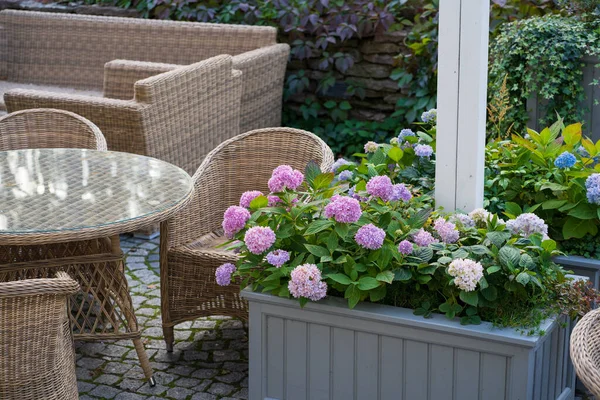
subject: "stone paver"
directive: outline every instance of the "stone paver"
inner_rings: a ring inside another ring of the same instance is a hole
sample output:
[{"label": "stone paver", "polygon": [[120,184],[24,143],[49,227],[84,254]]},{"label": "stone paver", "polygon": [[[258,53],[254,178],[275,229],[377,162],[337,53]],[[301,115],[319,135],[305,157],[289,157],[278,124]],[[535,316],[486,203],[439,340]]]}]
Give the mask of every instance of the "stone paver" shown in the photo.
[{"label": "stone paver", "polygon": [[183,323],[175,327],[175,347],[173,353],[166,353],[161,324],[160,301],[159,239],[147,240],[124,235],[121,239],[121,244],[126,257],[126,272],[133,302],[142,330],[145,346],[158,384],[152,389],[145,380],[132,342],[127,340],[99,342],[76,342],[78,385],[81,399],[150,400],[166,399],[175,400],[236,400],[247,399],[248,359],[247,326],[241,321],[223,316],[213,316]]}]

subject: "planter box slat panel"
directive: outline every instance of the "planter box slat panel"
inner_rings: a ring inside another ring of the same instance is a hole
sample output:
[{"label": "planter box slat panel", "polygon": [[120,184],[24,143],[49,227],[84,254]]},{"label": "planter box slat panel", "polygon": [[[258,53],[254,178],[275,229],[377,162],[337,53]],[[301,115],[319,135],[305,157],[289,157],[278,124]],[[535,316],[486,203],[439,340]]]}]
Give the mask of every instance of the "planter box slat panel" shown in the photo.
[{"label": "planter box slat panel", "polygon": [[378,398],[379,376],[379,360],[381,355],[379,351],[379,342],[380,336],[368,333],[358,332],[355,335],[355,350],[356,360],[355,358],[356,388],[357,398]]},{"label": "planter box slat panel", "polygon": [[381,376],[380,380],[381,386],[381,400],[393,400],[404,399],[401,397],[403,385],[404,367],[403,363],[398,363],[398,360],[403,360],[403,340],[397,338],[381,336]]},{"label": "planter box slat panel", "polygon": [[309,347],[308,351],[309,357],[309,387],[312,398],[316,400],[326,400],[330,399],[330,379],[329,375],[331,360],[330,354],[331,336],[330,328],[323,325],[313,324],[309,324]]},{"label": "planter box slat panel", "polygon": [[284,333],[284,319],[270,316],[267,319],[267,335],[266,348],[267,376],[268,378],[266,382],[267,386],[266,390],[267,396],[278,399],[285,399],[284,388],[285,377],[284,373],[285,357]]},{"label": "planter box slat panel", "polygon": [[451,400],[453,399],[453,393],[443,388],[451,387],[454,373],[454,351],[451,347],[432,344],[430,347],[429,359],[430,373],[430,380],[429,385],[431,389],[430,394],[430,399]]},{"label": "planter box slat panel", "polygon": [[461,349],[455,349],[455,377],[454,381],[455,393],[455,398],[460,399],[478,399],[479,395],[480,373],[479,374],[480,364],[480,353],[473,351]]},{"label": "planter box slat panel", "polygon": [[293,320],[286,320],[285,323],[285,349],[286,353],[285,360],[285,367],[286,385],[285,392],[290,400],[305,400],[307,397],[307,362],[308,346],[307,323]]},{"label": "planter box slat panel", "polygon": [[[404,340],[404,356],[402,360],[404,364],[404,372],[403,383],[404,393],[403,400],[423,397],[427,392],[427,382],[423,377],[428,377],[428,347],[426,343],[409,340]],[[410,363],[406,362],[411,359]]]},{"label": "planter box slat panel", "polygon": [[[420,317],[419,326],[407,310],[371,304],[359,304],[355,310],[347,310],[345,302],[333,298],[301,308],[293,301],[252,293],[243,295],[249,300],[251,317],[259,314],[258,323],[250,320],[250,345],[252,357],[261,357],[260,361],[250,359],[250,366],[264,365],[262,377],[250,372],[250,400],[332,399],[337,400],[411,400],[416,399],[455,400],[568,400],[573,398],[574,381],[568,357],[568,330],[555,321],[547,321],[542,325],[547,335],[519,338],[513,330],[493,329],[490,324],[464,327],[439,315],[427,320]],[[370,308],[370,317],[364,317]]]},{"label": "planter box slat panel", "polygon": [[504,400],[506,397],[506,387],[507,367],[508,361],[506,357],[485,353],[481,355],[482,360],[481,365],[482,366],[480,376],[480,398],[492,400]]},{"label": "planter box slat panel", "polygon": [[354,362],[355,358],[354,349],[354,331],[347,329],[333,328],[333,347],[332,351],[333,363],[330,375],[332,380],[333,396],[334,400],[354,399]]}]

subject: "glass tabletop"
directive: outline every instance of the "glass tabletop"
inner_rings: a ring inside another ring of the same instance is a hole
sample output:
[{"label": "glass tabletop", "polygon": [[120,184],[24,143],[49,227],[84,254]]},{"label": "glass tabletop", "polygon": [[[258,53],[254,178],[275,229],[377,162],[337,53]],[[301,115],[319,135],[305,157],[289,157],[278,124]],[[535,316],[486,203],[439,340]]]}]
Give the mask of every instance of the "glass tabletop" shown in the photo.
[{"label": "glass tabletop", "polygon": [[148,157],[126,153],[80,149],[28,149],[0,152],[0,245],[3,235],[23,235],[90,230],[138,221],[150,223],[157,222],[153,217],[164,213],[186,201],[190,196],[193,189],[192,179],[185,171],[169,163]]}]

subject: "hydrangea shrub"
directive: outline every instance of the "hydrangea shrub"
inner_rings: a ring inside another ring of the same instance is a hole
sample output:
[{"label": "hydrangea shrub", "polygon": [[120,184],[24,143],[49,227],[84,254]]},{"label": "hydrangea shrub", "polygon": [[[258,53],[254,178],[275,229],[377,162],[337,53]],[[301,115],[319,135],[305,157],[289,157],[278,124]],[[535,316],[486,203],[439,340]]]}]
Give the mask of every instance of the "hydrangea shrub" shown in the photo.
[{"label": "hydrangea shrub", "polygon": [[[430,198],[409,182],[401,182],[402,160],[405,156],[415,159],[414,146],[420,136],[406,134],[394,144],[375,144],[371,153],[359,155],[360,162],[336,161],[331,171],[320,171],[316,165],[309,165],[303,173],[288,166],[277,167],[268,183],[272,193],[245,192],[240,200],[248,214],[240,212],[238,205],[233,205],[225,212],[223,226],[228,227],[232,240],[227,246],[238,248],[240,256],[236,266],[225,264],[216,271],[218,284],[237,283],[255,290],[298,300],[301,305],[330,296],[344,297],[352,309],[360,300],[413,307],[416,313],[427,316],[438,311],[451,318],[459,316],[463,324],[479,323],[482,317],[494,321],[494,315],[509,313],[515,304],[531,308],[548,306],[554,299],[548,290],[554,283],[564,281],[564,271],[551,261],[556,252],[556,243],[547,236],[548,226],[533,214],[506,221],[481,208],[470,213],[447,213],[434,209]],[[339,179],[344,172],[351,172],[351,179]]]},{"label": "hydrangea shrub", "polygon": [[521,214],[534,213],[549,225],[548,231],[543,233],[562,243],[582,238],[588,235],[596,237],[600,223],[600,167],[598,163],[600,154],[600,142],[595,143],[582,135],[582,127],[580,123],[565,126],[560,120],[550,127],[538,132],[529,129],[526,136],[513,135],[511,140],[489,143],[486,150],[487,160],[485,190],[486,204],[493,211],[515,218],[521,218]]}]

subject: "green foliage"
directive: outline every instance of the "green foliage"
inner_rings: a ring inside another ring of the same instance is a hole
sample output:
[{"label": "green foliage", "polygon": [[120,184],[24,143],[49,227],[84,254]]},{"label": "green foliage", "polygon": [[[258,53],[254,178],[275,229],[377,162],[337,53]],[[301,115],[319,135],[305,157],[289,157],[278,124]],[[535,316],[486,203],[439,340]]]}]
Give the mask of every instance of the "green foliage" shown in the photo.
[{"label": "green foliage", "polygon": [[[236,233],[231,244],[241,252],[235,276],[244,287],[250,285],[254,290],[288,298],[296,295],[301,306],[310,300],[298,294],[291,283],[292,270],[309,263],[320,271],[322,282],[327,284],[329,294],[344,297],[351,309],[362,300],[411,307],[417,315],[428,317],[437,312],[445,314],[448,318],[459,318],[462,324],[479,324],[483,319],[498,323],[534,325],[540,321],[541,310],[552,311],[557,297],[550,289],[565,281],[563,269],[552,262],[552,256],[558,254],[555,242],[537,233],[525,235],[510,232],[498,216],[480,210],[470,216],[462,214],[446,214],[432,208],[431,197],[419,193],[419,188],[407,185],[413,195],[399,200],[390,200],[372,190],[376,178],[379,183],[384,175],[392,181],[399,180],[400,173],[413,165],[416,157],[412,144],[422,141],[434,144],[435,133],[419,132],[419,136],[405,135],[402,141],[385,144],[368,143],[365,147],[367,153],[357,154],[360,163],[338,162],[334,167],[334,173],[323,173],[312,163],[306,168],[304,187],[271,194],[282,200],[273,207],[264,206],[264,196],[259,196],[249,204],[253,214],[244,227]],[[260,254],[250,253],[244,242],[248,230],[258,226],[270,227],[277,237],[271,247]],[[327,215],[325,208],[341,199],[352,203],[361,210],[349,221],[339,221],[337,215]],[[383,231],[382,242],[367,248],[357,238],[357,232],[370,223]],[[264,253],[273,250],[284,250],[290,253],[289,261],[278,267],[269,264]],[[425,232],[434,240],[431,244],[420,247],[413,244],[410,251],[398,249],[401,241],[416,241],[415,236]],[[465,277],[478,276],[470,285],[459,279],[464,263],[476,268],[472,274],[467,270]],[[563,303],[571,309],[580,306],[571,299]],[[443,229],[455,232],[456,237],[447,240]],[[350,173],[351,179],[340,178]]]},{"label": "green foliage", "polygon": [[[597,158],[600,153],[600,142],[595,144],[582,135],[580,123],[565,126],[561,120],[539,133],[529,129],[526,138],[514,134],[511,140],[489,143],[486,149],[486,158],[485,205],[491,210],[513,218],[524,212],[533,212],[544,220],[549,226],[549,235],[557,240],[575,242],[587,235],[596,237],[600,223],[598,216],[599,206],[588,202],[586,194],[585,180],[592,174],[598,172]],[[565,167],[555,163],[558,157],[565,152],[572,154],[576,161],[572,167]],[[578,248],[582,245],[576,245],[570,248]]]},{"label": "green foliage", "polygon": [[583,78],[582,61],[585,56],[597,56],[600,52],[600,37],[592,25],[570,17],[556,16],[545,16],[516,21],[502,26],[499,34],[492,42],[490,50],[491,65],[490,70],[490,95],[497,93],[501,88],[505,78],[510,96],[510,107],[500,130],[508,130],[511,123],[516,131],[521,131],[525,128],[528,119],[527,106],[527,99],[535,94],[545,116],[541,123],[546,123],[555,113],[568,116],[568,123],[582,120],[585,110],[578,105],[585,97],[584,88],[581,84]]}]

